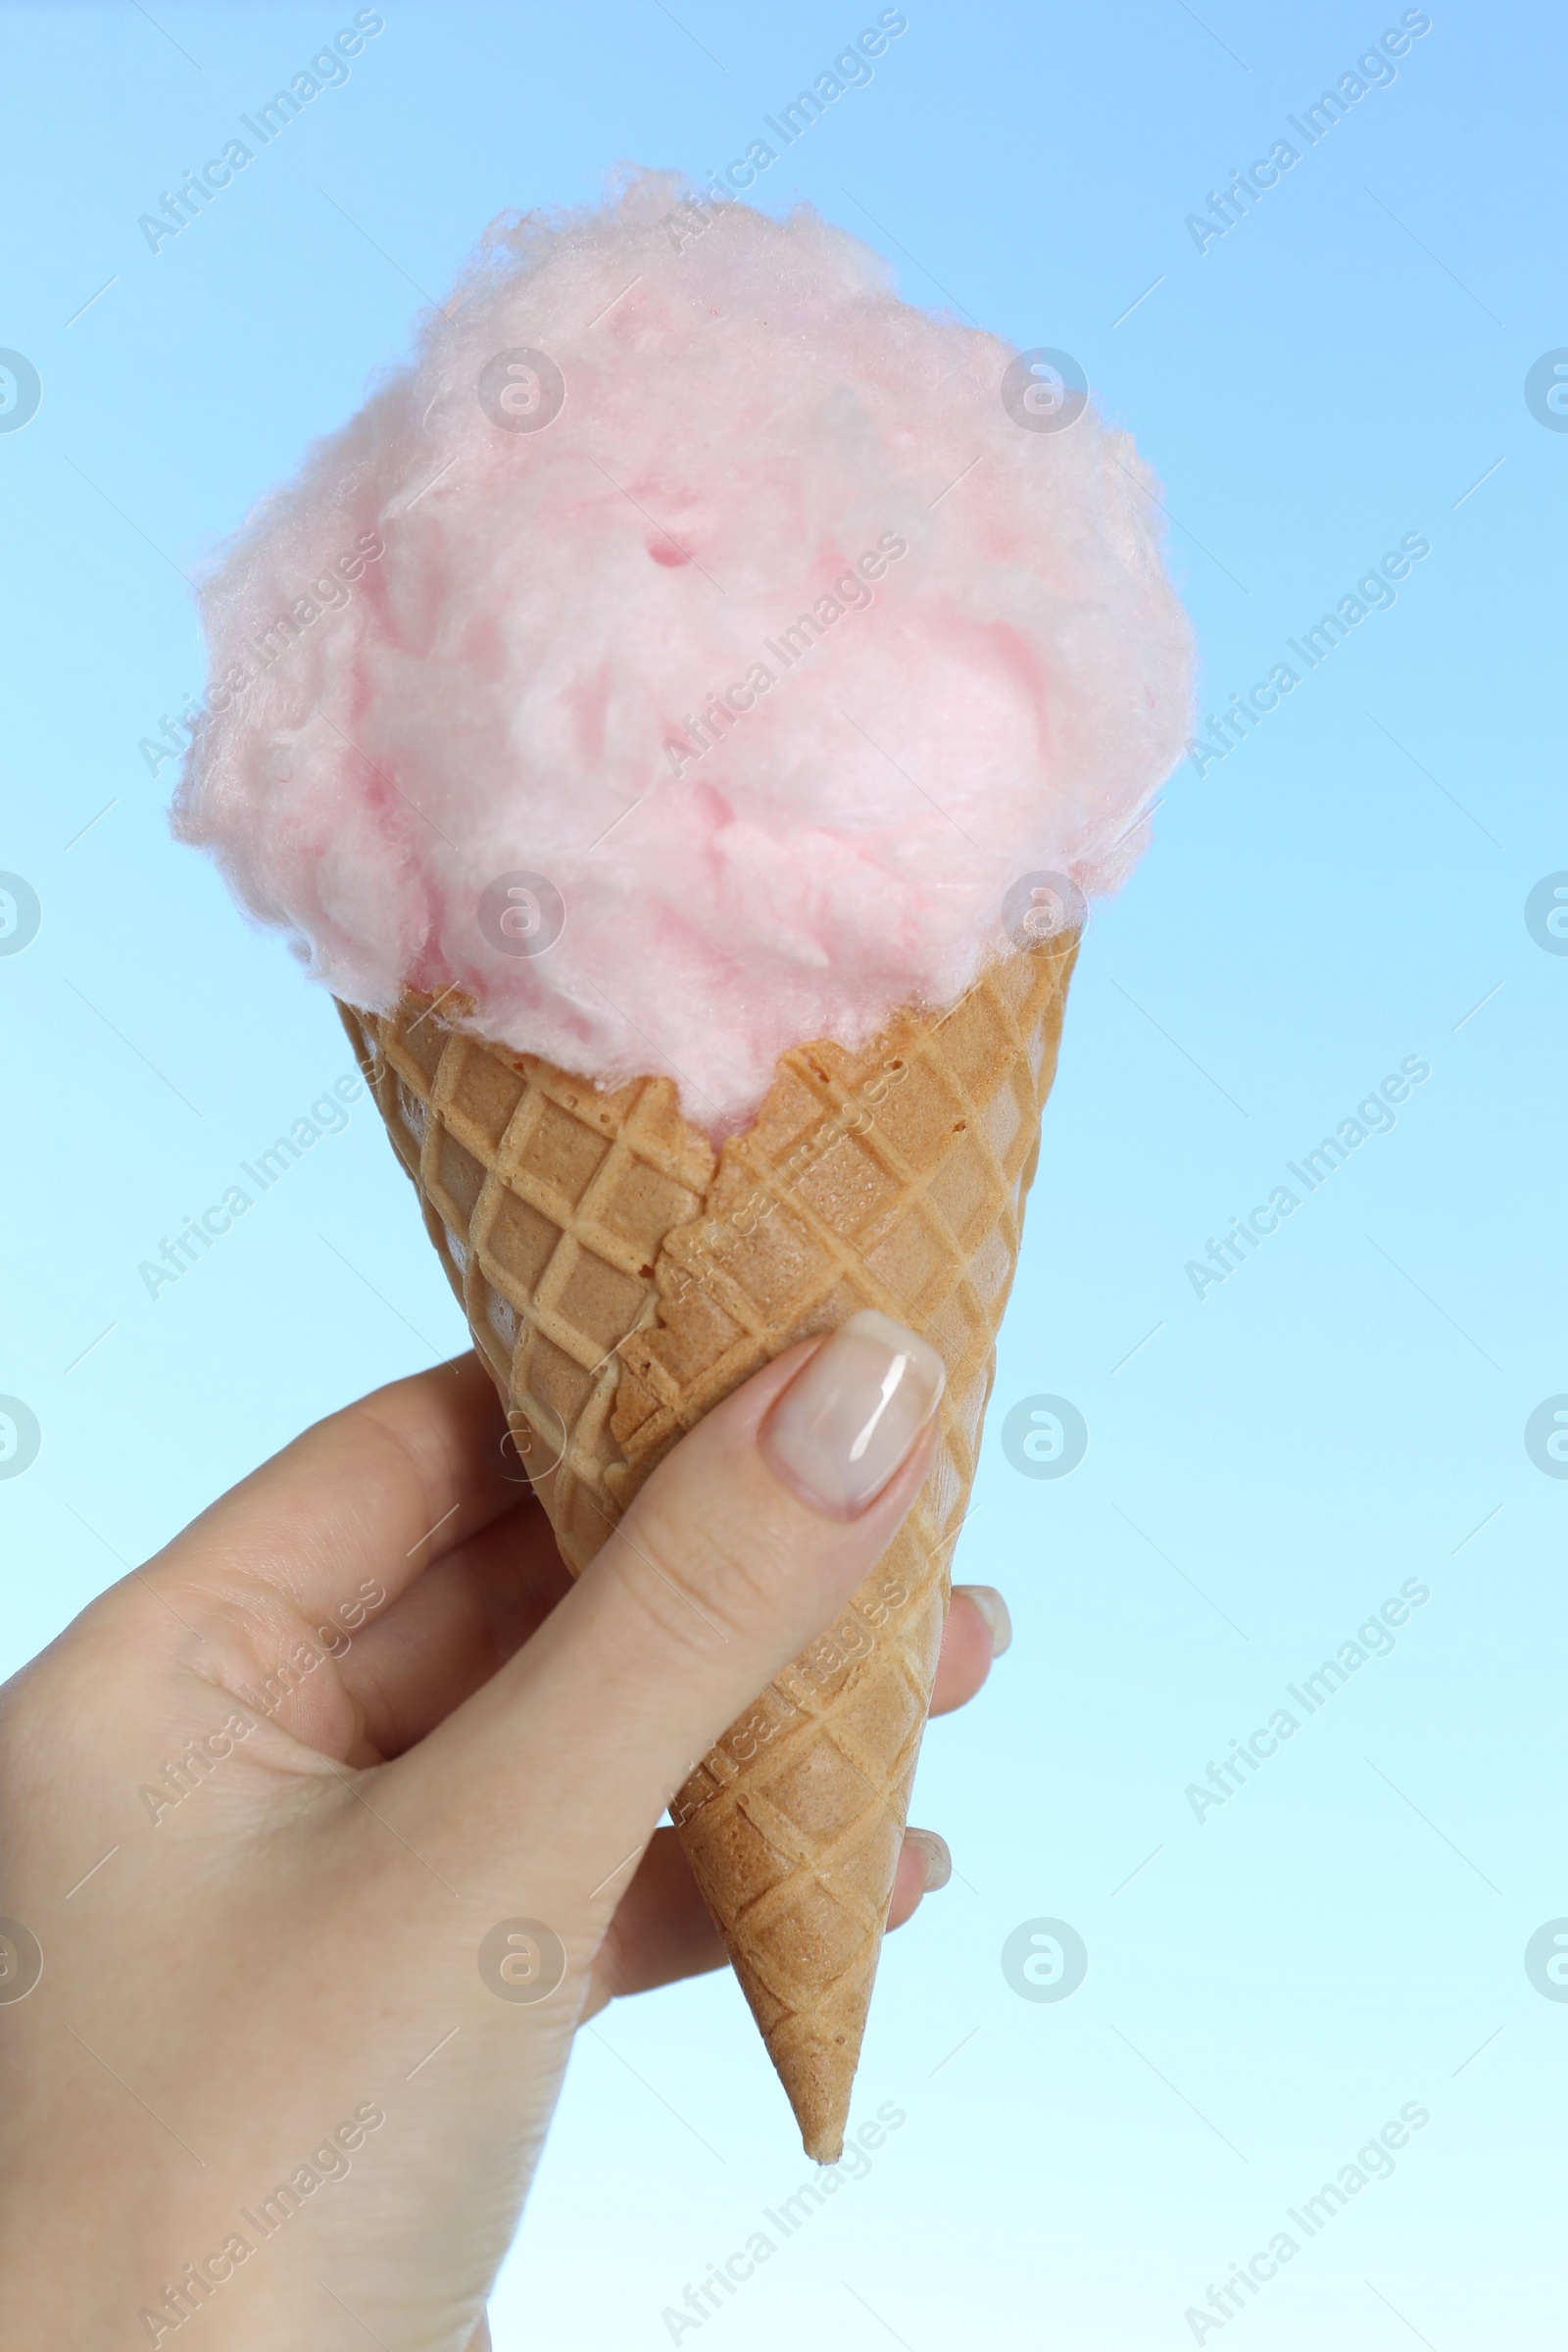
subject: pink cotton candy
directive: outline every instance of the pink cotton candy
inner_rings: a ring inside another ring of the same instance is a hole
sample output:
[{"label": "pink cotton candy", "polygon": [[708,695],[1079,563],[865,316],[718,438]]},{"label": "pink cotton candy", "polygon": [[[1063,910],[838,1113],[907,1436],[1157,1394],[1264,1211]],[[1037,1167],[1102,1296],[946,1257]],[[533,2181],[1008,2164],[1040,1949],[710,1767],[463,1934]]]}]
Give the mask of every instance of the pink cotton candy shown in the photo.
[{"label": "pink cotton candy", "polygon": [[1089,895],[1115,886],[1144,845],[1146,808],[1190,731],[1191,629],[1164,572],[1152,477],[1090,405],[1065,425],[1003,341],[901,303],[880,257],[805,207],[780,222],[739,204],[696,204],[672,174],[634,173],[605,210],[500,221],[405,368],[251,516],[200,592],[213,678],[175,805],[180,837],[210,847],[245,906],[289,932],[313,971],[349,1002],[384,1011],[406,986],[466,992],[477,1031],[610,1084],[654,1071],[675,1077],[687,1115],[717,1136],[753,1115],[783,1049],[823,1036],[858,1047],[900,1005],[946,1006],[1007,943],[1002,906],[1019,876],[1060,873]]}]

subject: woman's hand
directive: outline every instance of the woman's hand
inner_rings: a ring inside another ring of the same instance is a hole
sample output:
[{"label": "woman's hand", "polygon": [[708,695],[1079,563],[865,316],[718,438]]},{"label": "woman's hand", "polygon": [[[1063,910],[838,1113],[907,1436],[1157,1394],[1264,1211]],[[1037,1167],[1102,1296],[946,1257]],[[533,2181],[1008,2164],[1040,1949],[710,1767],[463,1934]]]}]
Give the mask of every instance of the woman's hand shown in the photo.
[{"label": "woman's hand", "polygon": [[[309,1431],[81,1617],[0,1695],[0,2256],[9,2341],[33,2346],[172,2345],[193,2326],[205,2347],[333,2352],[373,2337],[391,2352],[451,2352],[486,2342],[482,2306],[517,2222],[578,2023],[610,1999],[718,1966],[724,1955],[671,1831],[654,1826],[694,1759],[843,1605],[908,1512],[931,1456],[940,1367],[921,1343],[875,1318],[781,1357],[711,1413],[671,1454],[575,1586],[560,1564],[545,1514],[501,1452],[504,1425],[489,1379],[472,1356],[386,1389]],[[939,1711],[972,1696],[1007,1632],[999,1595],[956,1592],[936,1686]],[[948,1875],[942,1840],[908,1833],[890,1924]],[[538,2001],[505,1994],[541,1965],[562,1982]]]}]

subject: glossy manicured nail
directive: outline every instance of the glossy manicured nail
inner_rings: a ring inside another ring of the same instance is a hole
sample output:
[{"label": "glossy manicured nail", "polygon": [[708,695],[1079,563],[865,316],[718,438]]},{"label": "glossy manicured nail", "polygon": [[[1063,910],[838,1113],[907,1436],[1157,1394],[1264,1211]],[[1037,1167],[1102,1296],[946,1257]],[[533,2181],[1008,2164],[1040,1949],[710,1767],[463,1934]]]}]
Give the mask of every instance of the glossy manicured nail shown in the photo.
[{"label": "glossy manicured nail", "polygon": [[904,1841],[916,1849],[922,1864],[924,1891],[933,1892],[949,1884],[953,1870],[951,1852],[945,1839],[938,1833],[923,1829],[906,1829]]},{"label": "glossy manicured nail", "polygon": [[866,1509],[903,1464],[937,1408],[945,1383],[945,1370],[939,1354],[915,1334],[877,1310],[857,1311],[820,1348],[773,1406],[762,1428],[760,1444],[772,1468],[808,1505],[833,1519],[850,1520]]},{"label": "glossy manicured nail", "polygon": [[1010,1646],[1012,1636],[1010,1616],[1003,1595],[996,1589],[981,1585],[965,1585],[954,1587],[955,1596],[961,1593],[967,1596],[983,1617],[990,1633],[993,1658],[1001,1657]]}]

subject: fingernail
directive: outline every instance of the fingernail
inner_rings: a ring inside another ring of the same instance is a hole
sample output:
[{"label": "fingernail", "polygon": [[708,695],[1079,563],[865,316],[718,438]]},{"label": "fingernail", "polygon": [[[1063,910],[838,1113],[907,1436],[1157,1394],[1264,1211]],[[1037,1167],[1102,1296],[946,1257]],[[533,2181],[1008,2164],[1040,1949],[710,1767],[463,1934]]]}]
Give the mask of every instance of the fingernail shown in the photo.
[{"label": "fingernail", "polygon": [[1009,1648],[1012,1639],[1010,1616],[1003,1595],[996,1589],[981,1585],[965,1585],[954,1587],[955,1595],[961,1593],[967,1596],[983,1617],[990,1633],[993,1658],[1001,1657]]},{"label": "fingernail", "polygon": [[938,1833],[924,1829],[906,1829],[904,1841],[915,1848],[921,1858],[924,1891],[937,1891],[950,1882],[953,1867],[950,1847]]},{"label": "fingernail", "polygon": [[811,1359],[771,1409],[759,1441],[773,1469],[811,1507],[834,1519],[851,1520],[866,1509],[907,1457],[936,1409],[945,1386],[945,1368],[935,1349],[909,1330],[876,1310],[862,1309],[848,1319]]}]

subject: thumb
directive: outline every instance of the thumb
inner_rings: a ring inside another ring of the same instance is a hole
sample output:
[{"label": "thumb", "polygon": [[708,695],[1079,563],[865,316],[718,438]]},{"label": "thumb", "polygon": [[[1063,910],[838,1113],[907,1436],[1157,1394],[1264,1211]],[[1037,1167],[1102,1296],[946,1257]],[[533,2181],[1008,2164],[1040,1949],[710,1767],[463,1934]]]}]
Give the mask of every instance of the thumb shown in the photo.
[{"label": "thumb", "polygon": [[459,1836],[481,1872],[525,1870],[530,1883],[553,1880],[569,1916],[610,1872],[617,1887],[603,1894],[607,1917],[632,1861],[680,1783],[722,1731],[839,1611],[885,1551],[913,1503],[932,1457],[945,1367],[931,1346],[882,1313],[863,1309],[826,1340],[791,1348],[713,1409],[662,1463],[605,1546],[527,1646],[417,1750],[423,1769],[464,1789]]}]

